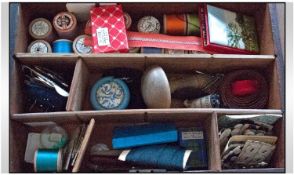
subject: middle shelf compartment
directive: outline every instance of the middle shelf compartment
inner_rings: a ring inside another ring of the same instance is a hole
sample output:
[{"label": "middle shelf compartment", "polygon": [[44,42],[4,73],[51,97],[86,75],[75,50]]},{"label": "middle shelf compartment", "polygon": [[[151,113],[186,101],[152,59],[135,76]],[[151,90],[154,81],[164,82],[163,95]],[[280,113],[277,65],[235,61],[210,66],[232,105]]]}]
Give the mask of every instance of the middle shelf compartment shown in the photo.
[{"label": "middle shelf compartment", "polygon": [[[132,94],[136,94],[135,99],[131,98],[129,107],[124,110],[114,111],[102,110],[100,114],[113,113],[123,114],[126,113],[143,113],[147,111],[152,111],[152,109],[147,109],[141,96],[141,75],[150,67],[156,65],[162,67],[169,79],[178,74],[187,75],[193,75],[197,70],[209,74],[222,73],[225,77],[227,73],[237,70],[247,69],[257,71],[265,77],[268,86],[268,101],[266,105],[263,109],[240,109],[242,112],[248,110],[252,112],[255,110],[267,113],[267,112],[280,111],[281,107],[280,101],[278,73],[276,69],[274,56],[266,55],[257,55],[259,56],[249,55],[237,57],[235,54],[233,58],[227,55],[212,55],[206,58],[207,54],[187,57],[183,56],[171,56],[167,57],[154,54],[146,56],[130,56],[121,54],[120,56],[111,55],[97,56],[92,55],[82,56],[75,59],[71,58],[61,57],[54,58],[40,57],[40,59],[16,55],[15,61],[15,65],[13,73],[15,78],[12,80],[14,85],[13,93],[11,93],[12,97],[10,102],[14,104],[10,114],[17,114],[13,116],[26,116],[33,113],[26,111],[24,107],[25,94],[26,92],[22,89],[24,76],[21,70],[21,65],[34,65],[43,66],[67,74],[70,79],[70,88],[65,109],[56,113],[62,113],[62,111],[83,111],[91,113],[95,111],[90,102],[90,91],[95,82],[101,78],[107,72],[111,69],[119,68],[130,69],[138,71],[129,73],[132,76],[137,76],[136,82],[137,86],[131,90]],[[167,110],[171,110],[180,108],[184,110],[207,110],[211,112],[216,110],[235,111],[239,108],[228,108],[224,106],[220,108],[202,109],[184,109],[183,100],[179,101],[172,96],[172,106]],[[43,111],[45,114],[49,112]]]}]

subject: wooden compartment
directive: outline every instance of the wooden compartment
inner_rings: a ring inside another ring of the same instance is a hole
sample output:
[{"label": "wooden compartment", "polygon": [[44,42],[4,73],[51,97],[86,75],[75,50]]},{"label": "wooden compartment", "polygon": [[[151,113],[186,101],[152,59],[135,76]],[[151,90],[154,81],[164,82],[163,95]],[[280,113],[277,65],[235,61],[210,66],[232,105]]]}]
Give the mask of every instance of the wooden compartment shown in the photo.
[{"label": "wooden compartment", "polygon": [[[27,27],[32,20],[39,17],[43,17],[51,21],[53,20],[54,16],[58,13],[66,10],[65,3],[21,3],[19,12],[20,14],[19,18],[17,35],[16,48],[15,53],[26,53],[26,54],[18,54],[21,56],[27,56],[25,55],[33,56],[32,54],[28,54],[26,52],[28,44],[33,41],[29,34]],[[274,48],[271,25],[270,24],[270,20],[269,9],[268,4],[264,3],[210,3],[213,5],[230,10],[240,12],[252,16],[256,19],[256,23],[259,41],[261,55],[274,55]],[[137,21],[142,17],[146,15],[153,15],[158,18],[161,23],[161,30],[163,30],[163,14],[169,14],[198,13],[198,7],[199,3],[121,3],[124,11],[128,12],[133,18],[133,23],[130,31],[136,31]],[[83,33],[83,30],[85,25],[85,21],[79,21],[78,29],[79,33],[77,36]],[[66,55],[70,57],[76,54],[53,54],[54,55]],[[44,56],[50,57],[51,54],[45,54]]]},{"label": "wooden compartment", "polygon": [[[73,88],[71,89],[67,111],[76,111],[93,110],[90,103],[90,91],[95,82],[101,78],[101,76],[106,69],[117,68],[117,67],[132,68],[143,71],[147,69],[149,66],[156,65],[163,67],[169,78],[175,73],[193,74],[196,70],[208,73],[226,73],[234,70],[245,69],[251,69],[256,70],[263,74],[267,80],[269,88],[269,96],[268,105],[264,108],[269,109],[280,109],[281,107],[279,97],[279,86],[275,72],[274,59],[270,58],[266,59],[242,58],[234,58],[220,57],[216,59],[212,58],[208,61],[206,58],[196,57],[187,58],[183,57],[168,58],[152,55],[154,56],[146,56],[146,58],[136,57],[113,57],[111,56],[95,58],[97,57],[88,57],[78,60],[73,80]],[[181,104],[177,105],[173,105],[172,108],[184,108]]]},{"label": "wooden compartment", "polygon": [[[65,3],[20,3],[16,37],[15,56],[10,77],[11,84],[10,97],[10,124],[9,128],[10,140],[9,172],[33,172],[32,167],[24,162],[24,157],[27,134],[31,131],[39,131],[39,129],[29,125],[34,123],[55,121],[71,133],[73,127],[83,122],[88,123],[92,117],[96,120],[95,127],[84,160],[87,160],[87,155],[91,146],[98,142],[104,142],[110,147],[113,126],[149,122],[175,122],[177,126],[193,126],[193,122],[202,122],[205,129],[209,159],[209,165],[208,170],[198,170],[189,172],[285,172],[285,162],[284,117],[276,124],[278,140],[278,145],[274,154],[271,168],[261,169],[248,169],[222,170],[221,167],[218,135],[217,116],[225,114],[281,114],[284,92],[280,93],[282,86],[279,73],[275,52],[270,12],[268,3],[212,3],[210,4],[230,10],[244,13],[255,17],[257,28],[260,50],[260,55],[237,55],[215,54],[178,54],[174,55],[164,54],[89,54],[85,55],[69,54],[43,54],[37,55],[26,53],[27,47],[33,39],[29,35],[27,27],[32,20],[39,17],[44,17],[51,21],[58,12],[66,11]],[[249,68],[256,69],[264,74],[269,84],[269,100],[266,109],[227,109],[223,108],[207,109],[187,109],[183,108],[157,109],[133,109],[110,111],[94,111],[89,102],[89,91],[91,87],[101,76],[106,69],[118,67],[134,68],[143,71],[152,65],[159,65],[168,73],[190,73],[196,70],[211,73],[219,72],[224,73],[239,69]],[[69,72],[72,77],[70,92],[65,111],[45,113],[24,113],[22,84],[23,76],[20,71],[20,64],[37,65],[42,65]],[[197,12],[198,3],[122,3],[123,9],[133,17],[133,24],[130,30],[135,31],[138,19],[146,15],[154,15],[162,22],[162,14],[177,14]],[[81,168],[81,172],[89,172],[84,161]],[[84,21],[79,26],[80,35],[84,27]]]},{"label": "wooden compartment", "polygon": [[[263,168],[243,169],[222,169],[222,172],[246,172],[247,169],[248,171],[253,173],[256,172],[263,172],[261,171],[268,172],[284,172],[285,170],[285,139],[285,126],[284,128],[285,121],[284,117],[282,117],[278,119],[274,125],[273,132],[273,136],[279,137],[276,143],[276,148],[273,154],[268,168]],[[225,114],[218,114],[217,116],[219,117]],[[219,146],[220,155],[222,153]],[[254,113],[251,114],[255,115]]]},{"label": "wooden compartment", "polygon": [[53,58],[49,59],[41,59],[43,60],[27,59],[21,60],[15,59],[13,65],[13,69],[11,77],[12,77],[11,80],[13,85],[11,90],[10,91],[10,113],[12,114],[23,113],[29,113],[24,109],[25,97],[24,95],[25,91],[23,90],[24,84],[24,75],[21,69],[22,64],[23,65],[36,66],[44,67],[54,71],[62,73],[67,81],[68,81],[68,85],[71,86],[71,80],[73,76],[76,60],[77,59],[56,58]]}]

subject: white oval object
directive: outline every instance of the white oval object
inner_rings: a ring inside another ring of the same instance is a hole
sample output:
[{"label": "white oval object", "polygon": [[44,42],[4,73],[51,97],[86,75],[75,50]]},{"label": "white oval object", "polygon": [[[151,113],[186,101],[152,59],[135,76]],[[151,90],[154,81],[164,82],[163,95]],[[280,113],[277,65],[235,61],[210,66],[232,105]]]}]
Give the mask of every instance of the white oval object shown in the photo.
[{"label": "white oval object", "polygon": [[141,81],[141,90],[144,101],[148,108],[169,108],[171,104],[171,94],[168,79],[164,71],[161,67],[157,66],[153,66],[146,70],[143,75]]}]

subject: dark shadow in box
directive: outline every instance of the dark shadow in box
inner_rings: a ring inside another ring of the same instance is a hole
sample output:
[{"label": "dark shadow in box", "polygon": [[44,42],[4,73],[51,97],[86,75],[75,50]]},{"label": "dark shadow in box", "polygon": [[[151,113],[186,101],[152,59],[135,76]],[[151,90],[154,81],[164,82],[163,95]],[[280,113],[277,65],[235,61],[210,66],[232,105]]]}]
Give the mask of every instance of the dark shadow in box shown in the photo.
[{"label": "dark shadow in box", "polygon": [[[17,59],[15,59],[13,72],[12,76],[14,83],[14,85],[11,90],[10,107],[10,111],[12,114],[21,113],[30,113],[35,111],[30,112],[25,108],[26,104],[26,94],[24,82],[24,74],[21,69],[21,65],[36,66],[43,67],[51,70],[59,74],[64,78],[68,85],[70,89],[76,61],[74,59],[68,60],[67,58],[49,59],[43,58],[38,59],[40,60],[33,59],[35,60],[25,59],[20,61]],[[67,111],[65,107],[63,111]]]}]

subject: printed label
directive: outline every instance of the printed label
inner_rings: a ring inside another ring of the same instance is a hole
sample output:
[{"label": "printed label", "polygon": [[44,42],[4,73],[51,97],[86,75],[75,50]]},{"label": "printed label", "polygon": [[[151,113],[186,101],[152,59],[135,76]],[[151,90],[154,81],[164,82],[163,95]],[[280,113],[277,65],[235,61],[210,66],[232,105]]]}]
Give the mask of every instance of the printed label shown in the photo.
[{"label": "printed label", "polygon": [[98,28],[96,31],[98,43],[99,46],[106,46],[110,45],[109,35],[108,30],[108,28]]},{"label": "printed label", "polygon": [[189,132],[182,132],[182,140],[188,140],[197,139],[201,139],[205,138],[203,136],[203,132],[201,131],[193,131]]}]

